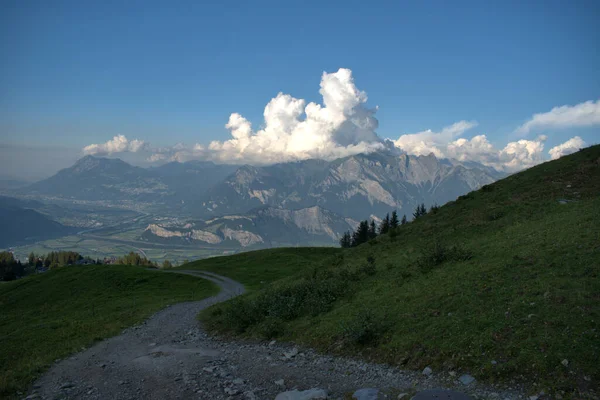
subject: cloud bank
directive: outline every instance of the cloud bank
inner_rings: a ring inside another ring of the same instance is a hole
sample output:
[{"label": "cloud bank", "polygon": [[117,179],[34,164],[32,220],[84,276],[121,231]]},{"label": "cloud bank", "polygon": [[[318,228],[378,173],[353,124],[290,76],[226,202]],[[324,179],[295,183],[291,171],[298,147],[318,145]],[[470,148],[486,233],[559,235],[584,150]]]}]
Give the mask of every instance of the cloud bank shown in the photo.
[{"label": "cloud bank", "polygon": [[[265,106],[263,114],[264,121],[260,129],[254,129],[251,122],[239,113],[232,113],[225,126],[232,136],[226,141],[213,141],[206,146],[199,143],[191,147],[180,144],[170,147],[150,148],[149,144],[141,140],[129,140],[122,134],[102,144],[91,144],[83,149],[84,154],[108,155],[125,152],[145,154],[147,162],[186,161],[193,159],[209,160],[222,163],[262,165],[315,158],[330,160],[350,155],[386,149],[394,149],[414,155],[426,155],[432,153],[439,158],[450,158],[465,162],[478,162],[502,171],[512,172],[533,166],[545,160],[544,144],[548,137],[542,134],[531,140],[524,139],[507,143],[504,147],[496,148],[484,134],[473,135],[470,139],[463,137],[465,133],[477,127],[477,122],[462,120],[445,127],[438,132],[427,130],[415,133],[403,134],[395,140],[383,139],[377,135],[378,121],[375,117],[378,108],[367,108],[367,94],[356,87],[351,70],[340,68],[337,72],[321,74],[320,91],[322,104],[295,98],[289,94],[279,93]],[[590,126],[600,124],[600,101],[588,101],[577,105],[556,107],[548,112],[534,115],[515,131],[523,134],[541,128],[558,128]],[[581,138],[576,136],[566,142],[552,148],[548,153],[553,160],[586,146]]]},{"label": "cloud bank", "polygon": [[526,134],[538,128],[560,128],[583,127],[596,125],[600,125],[600,100],[594,101],[589,101],[572,106],[566,105],[553,108],[550,112],[534,114],[532,118],[515,130],[520,134]]},{"label": "cloud bank", "polygon": [[135,139],[130,141],[123,135],[118,135],[113,137],[113,139],[101,144],[92,144],[83,148],[83,153],[87,155],[109,155],[116,153],[130,152],[135,153],[148,147],[144,141]]},{"label": "cloud bank", "polygon": [[464,132],[475,127],[478,123],[474,122],[461,121],[444,128],[439,132],[429,130],[413,134],[404,134],[394,141],[395,146],[409,154],[424,155],[432,153],[439,158],[450,158],[465,162],[478,162],[502,171],[511,172],[530,167],[543,161],[544,142],[548,139],[543,135],[539,136],[534,140],[521,140],[509,143],[502,149],[495,148],[489,141],[486,135],[476,135],[470,139],[460,138]]}]

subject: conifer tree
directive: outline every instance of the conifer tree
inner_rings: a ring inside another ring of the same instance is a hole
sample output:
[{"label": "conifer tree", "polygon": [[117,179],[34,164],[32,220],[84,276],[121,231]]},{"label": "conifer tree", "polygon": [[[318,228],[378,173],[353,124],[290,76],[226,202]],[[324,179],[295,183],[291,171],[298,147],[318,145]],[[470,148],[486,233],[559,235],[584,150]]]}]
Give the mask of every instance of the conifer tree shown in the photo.
[{"label": "conifer tree", "polygon": [[379,229],[379,233],[383,235],[388,233],[390,226],[390,219],[389,212],[384,219],[382,221]]},{"label": "conifer tree", "polygon": [[406,215],[404,214],[401,220],[401,225],[405,225],[408,222],[407,219]]},{"label": "conifer tree", "polygon": [[369,224],[367,220],[363,220],[365,221],[361,221],[356,231],[354,232],[352,240],[352,247],[355,247],[367,242],[369,238]]},{"label": "conifer tree", "polygon": [[377,237],[377,230],[376,225],[374,220],[371,220],[371,222],[369,226],[368,237],[369,235],[369,240],[373,239]]},{"label": "conifer tree", "polygon": [[390,222],[390,229],[394,229],[398,227],[399,222],[397,212],[394,210],[392,213],[391,219]]},{"label": "conifer tree", "polygon": [[342,236],[340,239],[340,246],[343,248],[347,248],[351,247],[352,243],[352,237],[350,233],[350,231],[346,231]]},{"label": "conifer tree", "polygon": [[413,220],[414,220],[418,219],[421,215],[421,208],[418,204],[413,213]]}]

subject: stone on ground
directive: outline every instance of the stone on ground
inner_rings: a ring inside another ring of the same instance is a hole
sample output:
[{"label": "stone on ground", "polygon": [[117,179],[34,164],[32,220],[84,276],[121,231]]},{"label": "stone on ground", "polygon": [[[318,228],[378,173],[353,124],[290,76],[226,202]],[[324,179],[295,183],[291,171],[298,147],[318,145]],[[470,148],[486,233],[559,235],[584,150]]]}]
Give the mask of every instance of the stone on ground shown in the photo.
[{"label": "stone on ground", "polygon": [[476,379],[472,376],[468,374],[465,374],[459,377],[459,381],[464,385],[469,385],[475,381]]},{"label": "stone on ground", "polygon": [[281,393],[276,396],[275,400],[322,400],[327,399],[327,393],[325,390],[316,388],[311,389],[302,391],[294,390]]},{"label": "stone on ground", "polygon": [[377,400],[378,398],[378,389],[370,388],[364,388],[358,390],[354,392],[352,398],[358,400]]}]

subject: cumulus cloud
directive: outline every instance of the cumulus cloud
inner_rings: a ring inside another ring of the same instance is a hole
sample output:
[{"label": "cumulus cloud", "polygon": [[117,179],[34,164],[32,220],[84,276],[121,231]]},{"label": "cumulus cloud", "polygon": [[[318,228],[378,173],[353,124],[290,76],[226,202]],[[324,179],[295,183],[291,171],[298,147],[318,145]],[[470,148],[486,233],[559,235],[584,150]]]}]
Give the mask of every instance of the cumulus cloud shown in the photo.
[{"label": "cumulus cloud", "polygon": [[135,139],[130,141],[123,135],[117,135],[110,140],[102,144],[92,144],[84,147],[83,152],[84,154],[95,155],[109,155],[115,153],[130,152],[134,153],[147,148],[147,144],[144,141]]},{"label": "cumulus cloud", "polygon": [[586,147],[587,145],[579,136],[575,136],[567,141],[550,149],[548,153],[549,153],[552,159],[557,159],[561,157],[575,152],[582,148]]},{"label": "cumulus cloud", "polygon": [[439,158],[449,158],[464,162],[477,162],[504,171],[511,172],[530,167],[543,161],[543,155],[544,143],[548,138],[542,134],[534,140],[522,140],[508,143],[503,149],[498,149],[489,142],[486,135],[477,135],[469,139],[459,137],[466,131],[476,126],[476,122],[460,121],[437,132],[429,130],[413,134],[405,134],[393,143],[398,147],[409,154],[418,155],[424,155],[432,153]]},{"label": "cumulus cloud", "polygon": [[225,141],[212,141],[208,147],[207,156],[221,162],[243,162],[263,164],[313,158],[332,159],[356,153],[373,151],[385,147],[376,133],[378,122],[375,117],[376,109],[370,109],[365,106],[367,95],[356,87],[351,70],[342,68],[333,73],[323,72],[319,89],[323,99],[323,105],[295,98],[288,94],[280,93],[267,104],[264,110],[264,129],[253,130],[251,122],[238,113],[232,113],[225,127],[230,131],[232,138]]},{"label": "cumulus cloud", "polygon": [[435,132],[428,130],[412,134],[405,134],[399,137],[393,144],[410,154],[419,155],[426,155],[433,153],[436,157],[440,158],[445,156],[444,147],[454,138],[460,136],[466,131],[478,125],[476,121],[466,121],[462,120],[444,128],[439,132]]},{"label": "cumulus cloud", "polygon": [[[475,161],[503,171],[512,172],[538,164],[544,160],[544,144],[548,137],[541,135],[532,140],[520,140],[511,142],[502,147],[495,147],[483,133],[467,139],[462,135],[478,126],[476,121],[461,120],[438,131],[429,130],[401,135],[397,140],[383,140],[377,135],[378,121],[375,117],[378,108],[367,108],[367,94],[356,87],[351,69],[340,68],[337,72],[323,72],[320,83],[321,104],[296,98],[289,94],[279,93],[265,105],[263,114],[264,120],[258,129],[253,127],[253,123],[238,113],[232,113],[225,125],[231,136],[228,140],[211,142],[206,146],[199,144],[190,147],[180,144],[171,147],[151,148],[141,140],[129,140],[122,134],[102,144],[91,144],[83,149],[85,154],[107,155],[125,152],[145,152],[146,162],[186,161],[194,159],[212,160],[218,163],[247,164],[269,164],[314,158],[330,160],[350,155],[386,149],[416,155],[427,155],[432,153],[439,158],[450,158],[465,162]],[[600,123],[600,99],[571,106],[554,107],[550,112],[533,115],[531,119],[516,130],[525,134],[537,128],[590,126]],[[575,137],[547,152],[554,159],[586,145],[581,138]]]},{"label": "cumulus cloud", "polygon": [[600,125],[600,100],[594,101],[590,100],[573,106],[567,105],[555,107],[550,112],[534,114],[532,118],[519,127],[516,132],[520,134],[526,134],[538,128],[558,128],[581,127]]}]

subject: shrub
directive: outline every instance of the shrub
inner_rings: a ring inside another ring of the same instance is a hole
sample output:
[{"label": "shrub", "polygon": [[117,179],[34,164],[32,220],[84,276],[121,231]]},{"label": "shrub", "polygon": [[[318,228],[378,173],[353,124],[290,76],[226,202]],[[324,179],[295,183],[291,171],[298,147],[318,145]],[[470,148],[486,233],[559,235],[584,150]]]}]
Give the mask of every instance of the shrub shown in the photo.
[{"label": "shrub", "polygon": [[375,258],[371,255],[370,254],[367,258],[367,262],[359,268],[359,272],[363,273],[368,276],[370,276],[375,275],[377,271],[375,263]]},{"label": "shrub", "polygon": [[263,322],[260,327],[260,333],[263,338],[268,339],[276,338],[281,336],[285,331],[285,322],[280,319],[272,317],[268,317]]},{"label": "shrub", "polygon": [[222,312],[223,328],[238,333],[243,333],[251,326],[261,322],[264,318],[264,316],[257,312],[257,307],[255,307],[255,302],[241,297],[237,297],[224,304],[224,308]]},{"label": "shrub", "polygon": [[363,346],[370,345],[375,345],[388,329],[388,323],[382,318],[375,316],[371,310],[365,309],[354,316],[350,321],[341,324],[342,334],[344,338],[352,343]]},{"label": "shrub", "polygon": [[449,261],[465,261],[470,259],[473,257],[472,252],[457,245],[449,246],[444,245],[441,241],[435,240],[432,244],[427,246],[423,249],[422,253],[417,262],[422,271],[426,272],[434,267]]},{"label": "shrub", "polygon": [[493,212],[487,216],[489,221],[494,221],[499,219],[503,217],[504,216],[504,212],[502,211],[495,211],[497,212]]}]

